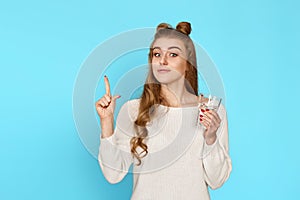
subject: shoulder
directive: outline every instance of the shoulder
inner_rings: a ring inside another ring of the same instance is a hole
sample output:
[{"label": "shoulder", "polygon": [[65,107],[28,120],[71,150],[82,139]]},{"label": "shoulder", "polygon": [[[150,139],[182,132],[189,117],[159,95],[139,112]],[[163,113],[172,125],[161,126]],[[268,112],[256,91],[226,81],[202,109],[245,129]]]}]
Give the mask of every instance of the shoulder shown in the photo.
[{"label": "shoulder", "polygon": [[140,102],[140,99],[133,99],[126,101],[121,107],[119,113],[119,115],[123,116],[125,115],[130,117],[133,122],[136,118],[138,114]]},{"label": "shoulder", "polygon": [[123,107],[127,107],[131,109],[132,110],[138,110],[140,104],[140,100],[142,99],[138,98],[140,99],[131,99],[127,101],[123,104]]},{"label": "shoulder", "polygon": [[132,99],[127,101],[126,103],[127,103],[134,106],[139,106],[141,99],[142,98],[138,98],[136,99]]}]

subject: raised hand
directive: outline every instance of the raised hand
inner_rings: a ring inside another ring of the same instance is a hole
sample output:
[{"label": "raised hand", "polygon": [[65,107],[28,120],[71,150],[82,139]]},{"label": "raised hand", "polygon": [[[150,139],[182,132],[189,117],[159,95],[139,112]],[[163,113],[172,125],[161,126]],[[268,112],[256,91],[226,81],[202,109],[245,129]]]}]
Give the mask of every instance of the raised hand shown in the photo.
[{"label": "raised hand", "polygon": [[109,118],[113,118],[114,114],[115,107],[116,103],[116,99],[120,98],[120,95],[116,95],[112,97],[110,91],[110,86],[109,81],[107,76],[104,77],[105,87],[106,92],[95,104],[95,106],[98,114],[101,120]]}]

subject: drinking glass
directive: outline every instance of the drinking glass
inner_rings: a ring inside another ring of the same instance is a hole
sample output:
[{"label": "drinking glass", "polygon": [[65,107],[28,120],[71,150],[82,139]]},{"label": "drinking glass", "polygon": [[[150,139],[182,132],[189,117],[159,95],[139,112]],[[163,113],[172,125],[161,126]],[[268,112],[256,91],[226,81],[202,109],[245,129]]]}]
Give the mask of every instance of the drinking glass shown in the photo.
[{"label": "drinking glass", "polygon": [[[206,98],[208,98],[208,102],[199,103],[198,108],[199,106],[199,118],[200,116],[200,115],[204,115],[205,114],[201,111],[203,110],[209,109],[210,110],[215,110],[213,111],[217,112],[222,100],[222,98],[220,98],[220,97],[209,94]],[[206,127],[199,122],[201,121],[197,121],[203,126],[204,129]]]}]

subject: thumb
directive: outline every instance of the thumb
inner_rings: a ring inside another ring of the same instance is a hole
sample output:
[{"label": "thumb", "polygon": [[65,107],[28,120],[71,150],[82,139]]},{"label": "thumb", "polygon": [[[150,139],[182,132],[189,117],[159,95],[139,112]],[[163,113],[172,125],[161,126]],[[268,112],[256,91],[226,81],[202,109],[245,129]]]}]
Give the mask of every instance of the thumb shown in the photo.
[{"label": "thumb", "polygon": [[112,101],[116,101],[117,98],[118,100],[121,96],[120,95],[116,95],[112,97]]},{"label": "thumb", "polygon": [[198,102],[201,102],[203,97],[203,94],[201,92],[198,97]]}]

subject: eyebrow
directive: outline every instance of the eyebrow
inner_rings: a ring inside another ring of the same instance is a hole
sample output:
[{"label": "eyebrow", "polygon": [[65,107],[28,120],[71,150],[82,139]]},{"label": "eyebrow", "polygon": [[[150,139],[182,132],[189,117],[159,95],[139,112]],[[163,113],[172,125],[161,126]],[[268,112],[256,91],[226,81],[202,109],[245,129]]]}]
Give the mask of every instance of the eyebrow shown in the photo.
[{"label": "eyebrow", "polygon": [[[167,49],[169,50],[175,48],[181,51],[182,51],[179,47],[175,46],[172,46]],[[153,47],[152,50],[157,49],[162,49],[159,47]]]}]

